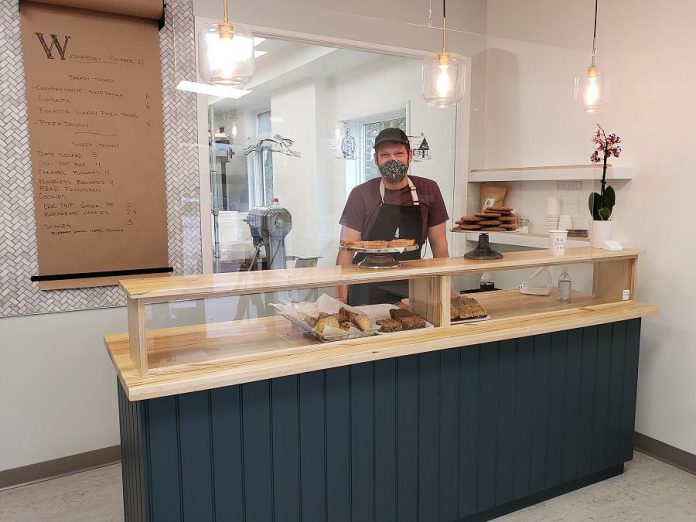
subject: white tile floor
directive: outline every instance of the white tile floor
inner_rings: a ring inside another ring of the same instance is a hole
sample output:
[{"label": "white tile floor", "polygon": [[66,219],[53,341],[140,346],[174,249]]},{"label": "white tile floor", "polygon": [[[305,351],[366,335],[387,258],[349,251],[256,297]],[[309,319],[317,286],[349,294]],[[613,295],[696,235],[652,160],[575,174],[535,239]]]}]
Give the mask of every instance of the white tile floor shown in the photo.
[{"label": "white tile floor", "polygon": [[[634,460],[626,465],[626,472],[622,475],[497,519],[504,521],[583,521],[587,520],[642,521],[662,521],[679,522],[696,521],[696,476],[642,454],[636,452]],[[25,486],[0,491],[0,522],[40,522],[73,521],[106,522],[123,520],[120,465],[113,465]]]}]

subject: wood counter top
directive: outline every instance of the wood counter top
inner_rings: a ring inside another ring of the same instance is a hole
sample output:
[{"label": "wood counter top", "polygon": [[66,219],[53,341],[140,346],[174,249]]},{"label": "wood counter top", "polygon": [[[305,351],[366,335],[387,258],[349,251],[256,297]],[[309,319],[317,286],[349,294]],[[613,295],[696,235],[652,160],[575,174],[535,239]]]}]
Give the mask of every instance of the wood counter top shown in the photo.
[{"label": "wood counter top", "polygon": [[131,299],[154,303],[182,299],[197,299],[278,291],[299,288],[311,288],[333,286],[340,284],[354,284],[378,281],[382,282],[419,277],[443,276],[476,272],[516,269],[531,267],[561,265],[585,262],[589,263],[636,258],[643,253],[638,250],[628,249],[620,251],[612,251],[586,247],[568,249],[565,256],[555,256],[544,250],[505,253],[503,259],[482,261],[470,260],[459,257],[405,261],[400,269],[378,270],[336,266],[244,272],[196,276],[182,276],[147,278],[136,278],[120,281],[121,285]]},{"label": "wood counter top", "polygon": [[[658,307],[631,301],[605,304],[592,304],[580,297],[572,304],[560,305],[554,296],[549,297],[546,306],[537,307],[537,313],[505,315],[512,301],[519,307],[521,296],[504,298],[503,292],[494,292],[487,304],[495,318],[488,321],[382,335],[331,343],[319,343],[301,336],[281,317],[273,317],[148,332],[148,340],[153,346],[151,356],[165,361],[182,354],[184,363],[176,362],[177,366],[153,368],[148,375],[141,376],[131,359],[127,333],[105,336],[105,344],[128,398],[134,401],[197,391],[395,357],[516,338],[644,317],[658,312]],[[208,360],[197,360],[193,356],[190,363],[184,362],[195,351],[204,354]],[[272,339],[258,337],[260,325],[265,333],[273,333]],[[237,350],[227,343],[241,342],[245,349]],[[215,358],[216,350],[221,350],[219,359]],[[257,342],[249,344],[255,333]]]}]

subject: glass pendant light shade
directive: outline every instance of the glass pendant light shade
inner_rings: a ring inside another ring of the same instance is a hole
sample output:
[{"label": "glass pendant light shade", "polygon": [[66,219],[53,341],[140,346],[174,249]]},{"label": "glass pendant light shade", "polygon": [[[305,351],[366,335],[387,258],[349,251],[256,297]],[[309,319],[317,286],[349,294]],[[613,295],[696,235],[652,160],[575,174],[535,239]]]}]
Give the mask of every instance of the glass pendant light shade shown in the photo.
[{"label": "glass pendant light shade", "polygon": [[442,52],[426,57],[422,63],[422,95],[429,105],[435,107],[447,107],[455,104],[463,99],[465,91],[465,76],[466,68],[463,57],[455,53]]},{"label": "glass pendant light shade", "polygon": [[596,113],[602,110],[610,100],[611,90],[611,83],[608,75],[606,69],[601,70],[595,66],[590,66],[576,75],[574,81],[573,99],[575,104],[583,111],[589,113]]},{"label": "glass pendant light shade", "polygon": [[596,44],[597,40],[598,0],[595,0],[594,20],[591,61],[590,66],[585,69],[575,76],[574,80],[573,97],[575,105],[585,112],[590,113],[596,113],[602,110],[610,100],[611,90],[611,83],[606,69],[598,69],[596,60],[597,50]]},{"label": "glass pendant light shade", "polygon": [[205,25],[199,33],[198,50],[199,73],[204,82],[228,86],[239,88],[243,87],[252,79],[254,71],[254,42],[252,32],[245,25],[221,22]]}]

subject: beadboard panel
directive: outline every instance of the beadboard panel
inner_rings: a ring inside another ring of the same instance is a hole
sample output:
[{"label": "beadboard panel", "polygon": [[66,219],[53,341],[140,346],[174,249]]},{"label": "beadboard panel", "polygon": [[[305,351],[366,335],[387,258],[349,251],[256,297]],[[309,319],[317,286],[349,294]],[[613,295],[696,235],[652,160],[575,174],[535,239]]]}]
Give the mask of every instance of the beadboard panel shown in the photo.
[{"label": "beadboard panel", "polygon": [[640,319],[391,359],[131,403],[119,387],[126,520],[170,521],[174,520],[319,521],[394,521],[445,522],[490,518],[620,473],[632,456]]}]

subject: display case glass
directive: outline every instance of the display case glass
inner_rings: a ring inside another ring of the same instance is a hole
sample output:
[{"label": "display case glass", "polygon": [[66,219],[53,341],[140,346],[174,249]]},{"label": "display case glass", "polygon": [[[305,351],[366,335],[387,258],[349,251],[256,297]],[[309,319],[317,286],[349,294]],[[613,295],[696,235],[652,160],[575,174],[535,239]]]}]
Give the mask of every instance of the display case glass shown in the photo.
[{"label": "display case glass", "polygon": [[[318,267],[187,277],[157,277],[124,280],[121,284],[128,296],[128,333],[107,336],[106,343],[112,356],[141,375],[159,374],[226,363],[258,362],[261,369],[264,361],[284,356],[303,356],[330,346],[357,352],[396,339],[403,344],[428,342],[430,338],[455,344],[469,342],[464,338],[482,331],[492,334],[510,327],[510,321],[522,320],[539,322],[564,316],[569,320],[608,306],[631,303],[635,293],[634,282],[638,250],[626,250],[615,252],[589,248],[573,248],[560,257],[544,250],[507,253],[502,259],[485,261],[449,258],[408,261],[391,270],[353,267]],[[340,311],[341,305],[330,296],[338,284],[378,284],[388,288],[403,280],[408,280],[408,295],[395,292],[392,303],[363,307],[347,307],[349,311]],[[323,316],[350,312],[354,314],[364,313],[369,316],[370,327],[360,328],[355,316],[348,320],[343,337],[337,323],[322,336],[292,319],[315,321]],[[401,327],[377,322],[391,317],[390,308],[406,309],[423,320],[401,321]],[[562,280],[563,300],[559,290],[559,276]]]}]

